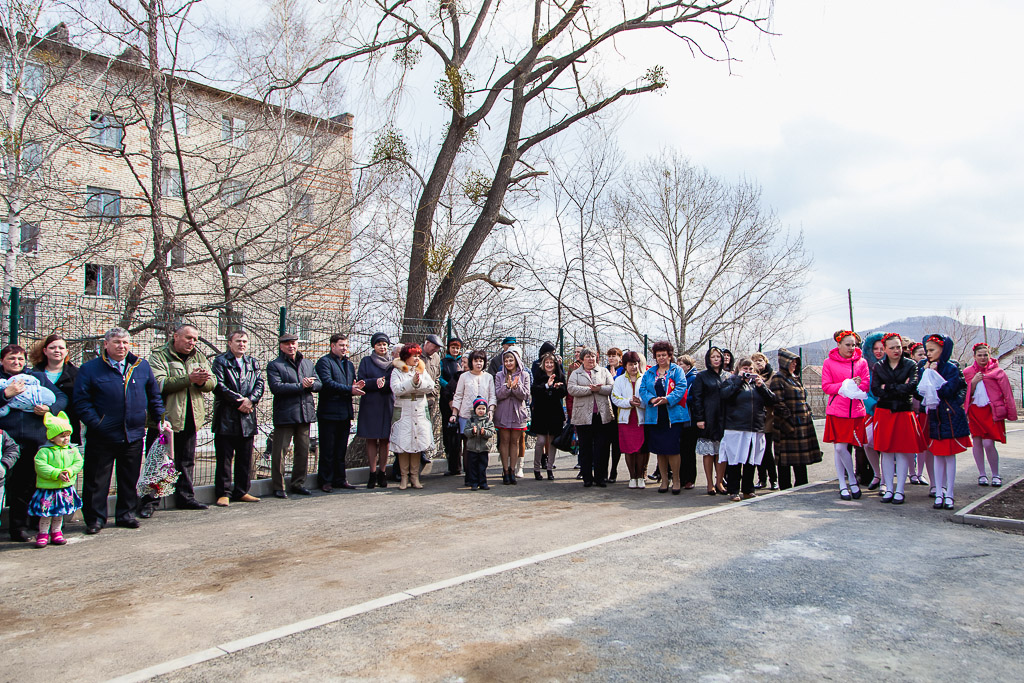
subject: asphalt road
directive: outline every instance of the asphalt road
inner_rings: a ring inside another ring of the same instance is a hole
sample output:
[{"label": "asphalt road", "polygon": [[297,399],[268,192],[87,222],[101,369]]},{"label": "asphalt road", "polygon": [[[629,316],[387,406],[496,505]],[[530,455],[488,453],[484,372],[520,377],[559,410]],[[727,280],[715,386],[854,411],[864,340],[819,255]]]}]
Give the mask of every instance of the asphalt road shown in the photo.
[{"label": "asphalt road", "polygon": [[[111,529],[60,548],[37,550],[11,544],[0,545],[0,645],[4,680],[103,680],[374,599],[601,537],[691,515],[680,522],[448,587],[175,671],[166,680],[210,680],[227,677],[260,680],[689,680],[833,679],[866,676],[880,680],[1015,680],[1022,664],[1024,537],[948,523],[950,512],[931,510],[925,487],[910,487],[907,505],[881,505],[873,494],[852,502],[840,501],[832,483],[735,504],[691,490],[679,496],[627,490],[624,481],[607,489],[583,489],[560,458],[559,480],[495,487],[489,492],[469,492],[452,478],[428,477],[424,491],[358,491],[195,512],[162,512],[137,531]],[[989,491],[976,485],[970,454],[959,457],[957,507]],[[1002,453],[1004,479],[1024,473],[1024,436],[1014,431]],[[830,457],[812,470],[812,480],[834,477]]]}]

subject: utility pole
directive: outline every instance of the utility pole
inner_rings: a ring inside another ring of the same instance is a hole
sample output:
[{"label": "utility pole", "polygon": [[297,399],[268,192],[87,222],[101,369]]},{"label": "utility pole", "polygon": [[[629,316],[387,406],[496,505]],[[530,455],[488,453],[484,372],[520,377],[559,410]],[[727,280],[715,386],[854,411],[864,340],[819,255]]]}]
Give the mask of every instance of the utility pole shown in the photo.
[{"label": "utility pole", "polygon": [[986,316],[984,315],[982,316],[983,326],[983,338],[986,345],[988,344],[987,325]]},{"label": "utility pole", "polygon": [[849,308],[850,330],[855,331],[853,315],[852,296],[852,290],[848,288],[848,304]]}]

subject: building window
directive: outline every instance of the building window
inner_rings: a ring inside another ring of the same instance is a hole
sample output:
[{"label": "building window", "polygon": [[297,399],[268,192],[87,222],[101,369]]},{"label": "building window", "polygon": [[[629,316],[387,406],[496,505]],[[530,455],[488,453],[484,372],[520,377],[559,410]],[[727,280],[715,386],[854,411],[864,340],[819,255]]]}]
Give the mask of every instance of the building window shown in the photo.
[{"label": "building window", "polygon": [[[179,198],[183,197],[184,184],[179,167],[163,167],[161,170],[161,192],[164,197],[175,197]],[[187,180],[187,172],[184,179]]]},{"label": "building window", "polygon": [[186,261],[186,256],[184,244],[182,243],[175,242],[167,253],[167,257],[166,264],[168,268],[175,268],[184,266]]},{"label": "building window", "polygon": [[43,147],[41,143],[35,142],[29,142],[24,144],[21,150],[20,169],[21,174],[26,176],[34,174],[40,169],[43,161]]},{"label": "building window", "polygon": [[292,212],[295,220],[301,223],[311,223],[313,216],[313,205],[312,196],[306,192],[302,194],[297,194],[294,199],[294,204]]},{"label": "building window", "polygon": [[225,255],[228,270],[228,274],[233,275],[245,275],[245,253],[244,248],[234,248],[236,249],[226,250]]},{"label": "building window", "polygon": [[298,135],[292,135],[293,153],[294,160],[301,163],[311,163],[313,156],[313,148],[312,139],[306,136]]},{"label": "building window", "polygon": [[[18,243],[20,252],[28,254],[38,252],[39,240],[39,226],[35,223],[21,222],[19,225],[19,238]],[[10,224],[3,221],[0,225],[0,252],[6,253],[9,249],[9,236]]]},{"label": "building window", "polygon": [[123,142],[124,128],[123,123],[114,116],[96,111],[92,111],[90,115],[90,138],[93,143],[110,149],[123,150]]},{"label": "building window", "polygon": [[299,314],[301,315],[290,316],[286,327],[286,331],[297,336],[300,342],[308,342],[312,335],[312,324],[313,318],[312,314]]},{"label": "building window", "polygon": [[88,186],[87,191],[86,212],[89,217],[116,221],[120,216],[120,205],[121,195],[118,190],[98,187]]},{"label": "building window", "polygon": [[42,65],[31,62],[24,62],[22,77],[19,84],[17,76],[17,64],[9,57],[3,57],[2,62],[2,73],[0,77],[3,92],[12,93],[17,89],[18,93],[26,98],[33,99],[39,98],[45,91],[47,83],[46,71]]},{"label": "building window", "polygon": [[20,330],[24,332],[35,332],[37,329],[37,299],[22,298],[19,300],[20,312]]},{"label": "building window", "polygon": [[[186,105],[176,103],[172,105],[168,103],[164,107],[163,112],[162,131],[171,132],[176,128],[179,135],[188,135],[188,115]],[[173,112],[173,121],[174,125],[172,128],[172,110]]]},{"label": "building window", "polygon": [[222,205],[226,207],[239,206],[244,203],[248,190],[247,184],[238,180],[225,180],[222,186],[221,197]]},{"label": "building window", "polygon": [[229,315],[226,311],[220,311],[218,319],[218,337],[225,338],[233,331],[238,330],[243,328],[243,316],[241,312],[235,311]]},{"label": "building window", "polygon": [[246,148],[246,123],[244,120],[224,115],[221,116],[221,140],[235,147],[242,148]]},{"label": "building window", "polygon": [[85,269],[85,285],[84,294],[92,296],[102,296],[111,297],[116,296],[118,271],[117,266],[112,265],[90,264],[86,264]]}]

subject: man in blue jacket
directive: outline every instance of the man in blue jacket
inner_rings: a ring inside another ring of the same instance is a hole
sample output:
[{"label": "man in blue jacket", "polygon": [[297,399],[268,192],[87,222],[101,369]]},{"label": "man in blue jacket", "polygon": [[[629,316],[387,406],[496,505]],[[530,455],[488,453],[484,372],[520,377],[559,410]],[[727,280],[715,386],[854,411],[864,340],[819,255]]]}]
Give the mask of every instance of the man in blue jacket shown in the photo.
[{"label": "man in blue jacket", "polygon": [[330,337],[330,352],[321,357],[315,365],[315,371],[322,384],[317,410],[319,442],[318,480],[322,491],[329,493],[335,488],[355,489],[346,478],[346,457],[353,416],[353,396],[363,396],[364,380],[356,381],[355,369],[348,357],[349,343],[347,336],[337,333]]},{"label": "man in blue jacket", "polygon": [[87,534],[96,534],[105,526],[107,519],[107,500],[112,470],[116,464],[117,496],[115,511],[115,525],[134,529],[140,527],[135,515],[138,504],[137,484],[141,469],[147,412],[159,424],[161,431],[170,432],[170,424],[162,420],[164,409],[159,387],[148,362],[129,352],[130,334],[122,328],[114,327],[105,334],[101,356],[82,365],[75,381],[74,406],[83,423],[88,427],[83,470],[83,513]]}]

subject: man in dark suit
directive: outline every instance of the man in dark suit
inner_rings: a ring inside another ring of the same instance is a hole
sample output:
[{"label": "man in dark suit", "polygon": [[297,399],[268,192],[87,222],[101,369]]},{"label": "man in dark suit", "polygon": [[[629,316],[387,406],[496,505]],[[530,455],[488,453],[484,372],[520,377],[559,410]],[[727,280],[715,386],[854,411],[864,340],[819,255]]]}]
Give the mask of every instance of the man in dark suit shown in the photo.
[{"label": "man in dark suit", "polygon": [[364,380],[356,381],[355,369],[348,357],[349,343],[347,336],[337,333],[330,337],[330,352],[319,358],[314,369],[322,385],[317,410],[319,449],[318,481],[322,490],[329,494],[334,488],[355,489],[346,478],[346,455],[354,412],[353,407],[353,396],[363,396]]},{"label": "man in dark suit", "polygon": [[160,430],[170,433],[171,425],[163,420],[164,406],[158,384],[147,361],[130,353],[130,334],[122,328],[114,327],[105,334],[103,348],[100,356],[84,364],[77,375],[74,388],[74,406],[83,423],[88,427],[84,457],[83,482],[83,513],[87,534],[98,534],[107,521],[107,503],[111,474],[116,464],[117,496],[114,521],[117,526],[134,529],[140,527],[135,515],[138,504],[137,486],[142,463],[147,413],[159,426]]}]

